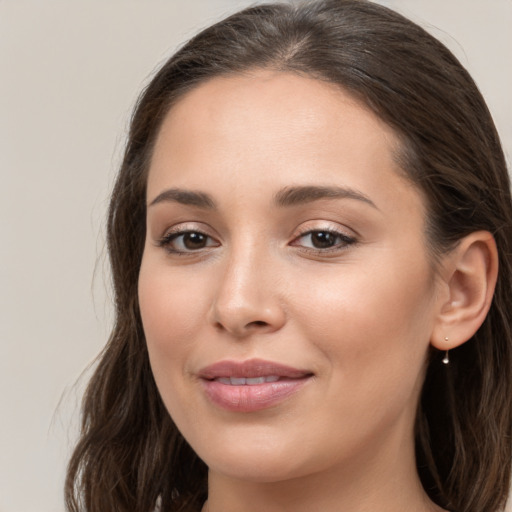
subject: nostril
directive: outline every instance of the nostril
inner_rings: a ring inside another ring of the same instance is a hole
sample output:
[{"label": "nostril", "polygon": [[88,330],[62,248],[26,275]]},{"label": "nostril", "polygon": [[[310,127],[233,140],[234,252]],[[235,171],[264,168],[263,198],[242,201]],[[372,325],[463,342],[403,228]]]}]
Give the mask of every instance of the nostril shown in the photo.
[{"label": "nostril", "polygon": [[266,326],[268,325],[267,322],[263,321],[253,321],[248,324],[248,326]]},{"label": "nostril", "polygon": [[232,295],[229,301],[225,301],[217,300],[213,302],[211,308],[208,313],[208,323],[218,332],[225,332],[230,333],[238,338],[244,338],[253,334],[261,334],[273,332],[280,329],[285,324],[285,316],[284,311],[280,304],[276,301],[267,303],[261,303],[258,301],[251,302],[235,299]]}]

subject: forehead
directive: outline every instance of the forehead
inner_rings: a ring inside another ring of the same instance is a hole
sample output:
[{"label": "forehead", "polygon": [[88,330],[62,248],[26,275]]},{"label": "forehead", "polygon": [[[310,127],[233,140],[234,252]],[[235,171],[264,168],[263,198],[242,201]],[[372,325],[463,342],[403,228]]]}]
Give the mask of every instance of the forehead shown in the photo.
[{"label": "forehead", "polygon": [[190,91],[173,106],[164,121],[157,139],[150,168],[148,187],[148,199],[164,187],[175,186],[202,188],[207,185],[229,184],[231,191],[264,188],[268,185],[277,187],[314,182],[345,185],[355,188],[364,188],[366,194],[385,192],[397,180],[403,181],[395,156],[399,148],[398,138],[392,129],[352,96],[337,86],[315,79],[295,74],[261,70],[247,74],[214,78]]},{"label": "forehead", "polygon": [[217,77],[202,84],[186,94],[172,107],[161,128],[157,143],[168,143],[173,138],[185,139],[192,130],[195,135],[219,136],[228,135],[235,143],[237,134],[242,140],[249,131],[258,134],[257,143],[266,142],[270,145],[274,143],[299,141],[304,139],[340,142],[336,137],[342,134],[344,145],[350,145],[350,139],[359,136],[353,131],[366,132],[365,140],[358,140],[369,149],[388,145],[390,150],[398,146],[398,139],[392,129],[346,91],[333,84],[297,74],[265,70],[257,70],[250,73]]}]

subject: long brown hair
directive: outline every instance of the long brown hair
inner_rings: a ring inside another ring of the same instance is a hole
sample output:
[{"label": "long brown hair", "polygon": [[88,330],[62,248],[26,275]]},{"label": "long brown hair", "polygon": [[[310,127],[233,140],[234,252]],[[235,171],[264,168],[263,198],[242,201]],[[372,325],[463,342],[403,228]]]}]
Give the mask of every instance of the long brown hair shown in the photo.
[{"label": "long brown hair", "polygon": [[423,486],[433,501],[455,512],[495,512],[502,510],[510,481],[512,406],[512,268],[512,209],[507,168],[494,124],[482,97],[467,71],[441,43],[398,13],[364,0],[328,0],[291,4],[269,4],[246,9],[201,32],[168,60],[141,94],[133,116],[124,158],[111,198],[107,238],[115,293],[116,323],[84,398],[82,432],[67,471],[66,500],[68,511],[104,512],[108,511],[151,512],[158,503],[161,511],[199,511],[207,495],[207,468],[182,438],[162,403],[151,372],[138,305],[137,283],[144,243],[146,179],[153,145],[163,119],[174,103],[189,90],[214,77],[257,68],[267,68],[306,75],[338,85],[368,107],[393,128],[401,139],[401,168],[424,194],[428,207],[428,236],[433,258],[449,250],[459,239],[476,230],[488,230],[496,237],[501,266],[496,291],[488,317],[472,339],[453,351],[448,370],[440,362],[441,355],[432,350],[417,417],[416,430],[417,467]]}]

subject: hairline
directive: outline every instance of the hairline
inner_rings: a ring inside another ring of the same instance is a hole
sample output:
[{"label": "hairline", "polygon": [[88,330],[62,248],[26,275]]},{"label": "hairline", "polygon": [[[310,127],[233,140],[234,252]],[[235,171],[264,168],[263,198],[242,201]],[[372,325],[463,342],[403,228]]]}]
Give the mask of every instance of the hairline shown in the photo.
[{"label": "hairline", "polygon": [[425,222],[423,236],[426,251],[433,278],[439,277],[442,256],[454,247],[443,248],[435,240],[430,202],[427,194],[415,179],[411,169],[414,165],[413,160],[416,156],[416,151],[412,146],[410,138],[381,115],[371,105],[364,95],[313,70],[309,72],[285,65],[279,58],[266,64],[249,66],[235,70],[221,71],[185,84],[184,86],[174,89],[169,96],[162,114],[147,145],[145,158],[141,175],[144,187],[144,203],[147,203],[147,186],[151,164],[156,144],[164,123],[170,112],[189,94],[198,88],[214,80],[241,77],[256,77],[257,73],[263,71],[272,71],[278,73],[295,75],[299,77],[315,80],[344,93],[356,104],[378,118],[386,126],[392,131],[396,142],[391,149],[391,156],[396,166],[397,176],[419,193],[424,209]]}]

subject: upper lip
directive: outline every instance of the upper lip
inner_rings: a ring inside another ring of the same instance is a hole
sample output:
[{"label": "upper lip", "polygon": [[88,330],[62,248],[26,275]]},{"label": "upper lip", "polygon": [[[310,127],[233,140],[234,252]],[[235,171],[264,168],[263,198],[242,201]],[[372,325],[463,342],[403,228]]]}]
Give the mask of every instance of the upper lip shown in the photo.
[{"label": "upper lip", "polygon": [[275,376],[294,379],[301,378],[312,375],[311,371],[295,368],[275,362],[258,359],[252,359],[244,361],[224,360],[205,367],[198,372],[199,377],[208,380],[225,377],[252,378],[270,376]]}]

